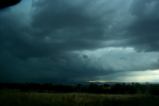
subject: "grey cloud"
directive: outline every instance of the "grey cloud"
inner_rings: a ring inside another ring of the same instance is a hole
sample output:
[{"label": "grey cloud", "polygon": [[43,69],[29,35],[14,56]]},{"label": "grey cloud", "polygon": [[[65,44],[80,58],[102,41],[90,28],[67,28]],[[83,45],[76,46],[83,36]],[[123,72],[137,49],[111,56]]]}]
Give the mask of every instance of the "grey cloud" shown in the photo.
[{"label": "grey cloud", "polygon": [[132,35],[134,40],[132,41],[134,46],[135,44],[138,50],[141,50],[158,51],[159,41],[159,36],[158,38],[159,33],[159,29],[158,31],[159,25],[159,16],[158,12],[159,8],[158,9],[159,3],[157,0],[141,0],[139,1],[135,0],[133,6],[132,4],[131,12],[132,14],[135,18],[134,22],[129,26],[129,34],[131,34]]},{"label": "grey cloud", "polygon": [[[68,50],[77,50],[81,49],[85,46],[92,48],[92,46],[96,46],[97,43],[94,44],[88,41],[83,38],[80,40],[73,40],[73,34],[78,35],[78,39],[80,34],[81,28],[79,31],[77,27],[82,28],[82,26],[88,26],[92,27],[95,24],[90,17],[87,20],[87,16],[82,16],[82,13],[77,11],[72,11],[68,17],[76,17],[73,23],[70,23],[72,19],[68,22],[65,20],[59,24],[59,28],[57,25],[58,30],[61,26],[63,31],[58,32],[54,23],[62,21],[61,18],[59,21],[57,20],[59,16],[54,18],[52,23],[48,22],[44,28],[38,25],[39,30],[46,32],[41,35],[37,29],[35,22],[38,21],[38,17],[35,18],[33,17],[32,23],[29,25],[20,20],[26,17],[19,17],[19,11],[13,9],[5,11],[0,14],[0,36],[1,40],[0,45],[1,52],[0,53],[0,64],[1,82],[8,82],[6,81],[13,82],[28,82],[32,81],[39,82],[51,82],[57,81],[61,82],[62,81],[67,82],[65,81],[71,82],[81,80],[85,80],[91,77],[95,77],[98,73],[98,69],[93,68],[93,67],[86,64],[77,57],[79,56],[70,55],[72,54],[66,52],[71,52]],[[90,33],[94,34],[93,30],[90,27],[90,32],[88,27],[83,33],[91,34]],[[69,34],[72,30],[66,27],[76,27],[73,33]],[[52,32],[47,26],[49,26],[54,28]],[[43,13],[38,13],[41,18]],[[63,22],[67,22],[63,26],[62,24]],[[48,29],[48,32],[45,31],[45,28]],[[46,22],[48,17],[45,17]],[[73,9],[69,9],[70,12]],[[43,22],[37,22],[41,24]],[[48,11],[49,8],[45,10]],[[60,13],[61,15],[65,13]],[[66,18],[68,16],[65,14]],[[84,21],[77,22],[81,20]],[[70,36],[69,38],[65,36]],[[56,36],[54,37],[54,35],[58,35]],[[49,37],[52,36],[53,34],[53,37]],[[69,8],[69,6],[66,7]],[[55,16],[50,16],[53,17]],[[64,26],[64,30],[63,27]]]},{"label": "grey cloud", "polygon": [[136,51],[132,48],[104,48],[106,49],[101,49],[94,51],[88,51],[82,52],[82,54],[86,54],[90,59],[91,60],[91,64],[96,64],[97,67],[100,67],[108,73],[125,72],[137,71],[152,70],[157,69],[159,68],[158,61],[158,56],[159,56],[158,52],[138,52]]},{"label": "grey cloud", "polygon": [[42,1],[41,5],[37,4],[35,11],[39,11],[38,13],[33,16],[32,26],[34,27],[38,34],[39,37],[39,35],[50,40],[52,45],[54,45],[60,49],[64,49],[65,47],[68,49],[82,49],[95,48],[101,46],[102,39],[104,38],[104,32],[105,26],[99,18],[99,17],[92,14],[88,14],[90,13],[86,10],[89,9],[90,0],[87,1],[87,6],[84,2],[77,4],[75,3],[79,0],[72,1],[72,0],[67,1],[63,0],[65,1],[53,0],[55,1]]},{"label": "grey cloud", "polygon": [[[132,54],[114,51],[112,54],[102,55],[100,53],[95,56],[90,57],[89,55],[79,54],[86,50],[91,52],[103,48],[113,47],[117,49],[119,48],[130,47],[135,48],[140,50],[144,49],[153,50],[157,50],[158,40],[157,33],[158,35],[158,18],[157,11],[158,2],[154,0],[150,0],[146,2],[142,0],[140,2],[136,0],[133,4],[129,1],[118,0],[86,0],[38,0],[33,2],[32,7],[28,8],[22,6],[25,0],[23,0],[21,6],[17,8],[12,8],[4,11],[0,11],[0,82],[10,81],[33,82],[72,82],[93,80],[100,76],[105,75],[119,71],[133,71],[150,69],[154,69],[158,68],[156,61],[152,60],[159,57],[156,55],[150,59],[151,52],[141,53],[142,57],[136,52]],[[100,57],[101,55],[100,61],[95,61],[96,57]],[[144,63],[145,59],[149,59],[152,61]],[[141,11],[141,7],[145,9],[145,12]],[[139,56],[142,61],[137,61]],[[147,58],[143,56],[150,56]],[[104,69],[101,65],[105,66]],[[25,1],[26,3],[30,1]]]},{"label": "grey cloud", "polygon": [[[46,82],[63,83],[70,82],[68,83],[77,82],[86,81],[90,79],[94,79],[98,76],[102,74],[103,74],[107,73],[98,69],[100,68],[95,67],[92,65],[88,65],[87,60],[82,60],[82,58],[77,56],[78,55],[70,54],[68,55],[70,56],[66,55],[61,56],[54,58],[56,57],[40,58],[31,58],[26,60],[22,60],[18,58],[11,56],[3,55],[3,57],[1,57],[1,63],[0,61],[1,69],[1,78],[0,82],[8,82],[6,81],[13,82]],[[70,57],[71,55],[71,59]]]}]

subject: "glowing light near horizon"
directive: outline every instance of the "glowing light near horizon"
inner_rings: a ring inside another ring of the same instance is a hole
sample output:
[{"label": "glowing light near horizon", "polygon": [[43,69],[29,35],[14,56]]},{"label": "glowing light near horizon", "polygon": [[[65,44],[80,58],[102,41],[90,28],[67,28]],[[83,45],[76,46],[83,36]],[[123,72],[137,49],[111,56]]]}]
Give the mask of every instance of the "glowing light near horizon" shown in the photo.
[{"label": "glowing light near horizon", "polygon": [[132,76],[128,76],[124,79],[127,80],[129,82],[133,82],[131,81],[138,82],[159,82],[159,69],[155,70],[150,70],[146,71],[132,72],[133,75]]},{"label": "glowing light near horizon", "polygon": [[[95,80],[89,81],[87,82],[96,83],[96,82],[99,83],[114,82],[142,82],[140,83],[148,82],[153,83],[157,82],[155,83],[159,82],[159,69],[155,69],[157,70],[152,70],[140,71],[128,72],[124,72],[120,73],[120,77],[115,78],[117,79],[113,78],[113,80],[109,79],[107,79],[107,76],[105,76],[101,78],[99,80]],[[104,78],[105,77],[105,80]]]}]

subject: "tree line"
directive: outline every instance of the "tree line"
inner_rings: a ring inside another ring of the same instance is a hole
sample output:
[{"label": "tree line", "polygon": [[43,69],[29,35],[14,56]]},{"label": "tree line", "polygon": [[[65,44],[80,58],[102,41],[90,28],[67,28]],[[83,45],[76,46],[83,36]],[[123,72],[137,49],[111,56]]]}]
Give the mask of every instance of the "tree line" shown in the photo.
[{"label": "tree line", "polygon": [[64,93],[77,92],[82,93],[86,93],[107,94],[146,94],[159,95],[159,84],[148,84],[130,83],[124,83],[106,84],[98,84],[94,83],[86,84],[67,85],[57,84],[44,84],[30,83],[24,84],[10,83],[1,83],[0,85],[0,89],[13,89],[22,91],[26,91],[45,92]]}]

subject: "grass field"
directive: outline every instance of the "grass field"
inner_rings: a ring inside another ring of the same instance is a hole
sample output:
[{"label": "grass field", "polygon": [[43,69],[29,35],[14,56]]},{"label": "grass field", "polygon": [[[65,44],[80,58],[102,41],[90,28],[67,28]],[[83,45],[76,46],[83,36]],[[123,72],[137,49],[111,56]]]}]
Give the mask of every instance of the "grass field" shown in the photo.
[{"label": "grass field", "polygon": [[159,97],[155,96],[145,95],[115,95],[99,94],[95,94],[77,93],[45,93],[27,92],[14,91],[10,90],[12,91],[0,91],[0,106],[159,106]]}]

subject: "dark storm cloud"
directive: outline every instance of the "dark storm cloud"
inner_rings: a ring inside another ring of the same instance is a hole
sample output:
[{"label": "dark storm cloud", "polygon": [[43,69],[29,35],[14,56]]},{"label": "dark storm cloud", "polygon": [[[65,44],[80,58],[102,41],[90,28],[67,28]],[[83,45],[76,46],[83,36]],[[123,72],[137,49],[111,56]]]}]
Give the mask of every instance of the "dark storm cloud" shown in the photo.
[{"label": "dark storm cloud", "polygon": [[[148,50],[157,50],[158,34],[157,27],[158,29],[158,17],[157,12],[158,2],[154,0],[150,0],[146,2],[143,0],[130,2],[131,0],[126,1],[120,0],[86,0],[39,0],[33,1],[33,4],[28,4],[32,2],[28,0],[23,0],[21,4],[5,11],[0,11],[0,82],[9,82],[13,81],[20,82],[73,82],[94,80],[98,77],[119,71],[134,71],[150,69],[157,69],[158,57],[158,53],[148,52],[139,53],[134,50],[136,49],[131,50],[132,48]],[[144,8],[145,12],[141,11],[141,7]],[[128,46],[131,49],[123,49]],[[102,49],[99,53],[98,50]],[[91,53],[87,53],[88,50]],[[125,4],[121,7],[124,2]],[[115,49],[110,49],[112,47]]]},{"label": "dark storm cloud", "polygon": [[[95,67],[92,66],[87,64],[89,61],[73,53],[68,53],[68,50],[70,50],[70,46],[64,44],[64,43],[59,45],[52,39],[46,37],[50,35],[48,35],[41,37],[38,32],[34,32],[34,27],[31,26],[31,28],[24,23],[20,19],[17,15],[8,10],[8,12],[6,11],[0,14],[0,34],[1,39],[0,46],[1,51],[0,54],[0,72],[0,76],[1,82],[10,82],[14,81],[19,82],[33,82],[31,81],[38,82],[74,82],[78,81],[87,80],[90,78],[92,79],[97,76],[95,75],[101,74],[101,71]],[[66,40],[63,37],[62,40]]]},{"label": "dark storm cloud", "polygon": [[158,14],[159,8],[159,1],[155,0],[136,0],[133,5],[131,9],[131,12],[132,14],[135,18],[134,23],[131,24],[129,28],[130,32],[130,33],[133,37],[134,41],[133,42],[134,45],[136,45],[138,50],[142,50],[157,51],[159,50],[158,46],[159,46],[159,28],[159,12]]},{"label": "dark storm cloud", "polygon": [[[35,11],[39,11],[32,17],[34,17],[32,23],[33,26],[40,37],[45,38],[52,41],[52,45],[55,45],[55,49],[64,49],[68,50],[71,49],[75,50],[92,48],[92,49],[101,46],[102,39],[104,38],[104,34],[105,26],[99,18],[101,18],[100,17],[93,14],[90,14],[88,10],[89,9],[89,5],[93,1],[88,0],[87,3],[83,1],[81,4],[78,0],[72,1],[73,0],[64,1],[55,0],[53,1],[42,1],[36,4],[37,5],[35,9]],[[76,3],[76,2],[78,2],[80,3]]]},{"label": "dark storm cloud", "polygon": [[[33,20],[33,24],[28,27],[23,23],[19,21],[20,19],[16,14],[9,11],[1,13],[0,26],[1,40],[0,45],[1,52],[0,59],[1,81],[13,81],[23,82],[28,81],[43,82],[56,81],[58,82],[69,81],[73,82],[74,81],[87,79],[89,73],[89,78],[97,75],[97,70],[88,65],[83,63],[79,57],[72,55],[67,56],[65,53],[66,50],[74,49],[78,45],[82,47],[81,44],[83,43],[74,45],[74,43],[78,43],[76,41],[71,41],[70,39],[73,34],[77,35],[79,33],[78,28],[75,28],[75,32],[71,32],[69,35],[70,26],[82,28],[82,27],[86,22],[90,27],[92,22],[88,22],[90,18],[87,19],[87,16],[82,16],[80,11],[79,15],[76,10],[68,15],[63,13],[59,13],[60,15],[55,18],[54,13],[47,13],[52,15],[52,16],[43,17],[41,12],[46,8],[42,8],[35,18]],[[64,15],[66,17],[64,18],[75,17],[80,19],[74,20],[75,24],[74,23],[70,23],[72,19],[68,22],[65,20],[59,24],[62,19],[58,20],[59,16],[61,19]],[[77,22],[81,19],[86,21],[84,22]],[[50,10],[50,5],[46,11],[46,12]],[[57,29],[62,30],[62,31],[58,33]],[[41,18],[45,18],[42,21]],[[36,25],[40,23],[42,25]],[[70,35],[70,38],[66,37]],[[81,41],[77,39],[79,43]],[[36,29],[41,31],[36,31]],[[67,8],[70,6],[66,6]],[[86,44],[83,45],[86,46]],[[48,2],[49,3],[52,1]],[[73,9],[68,9],[71,10]]]}]

